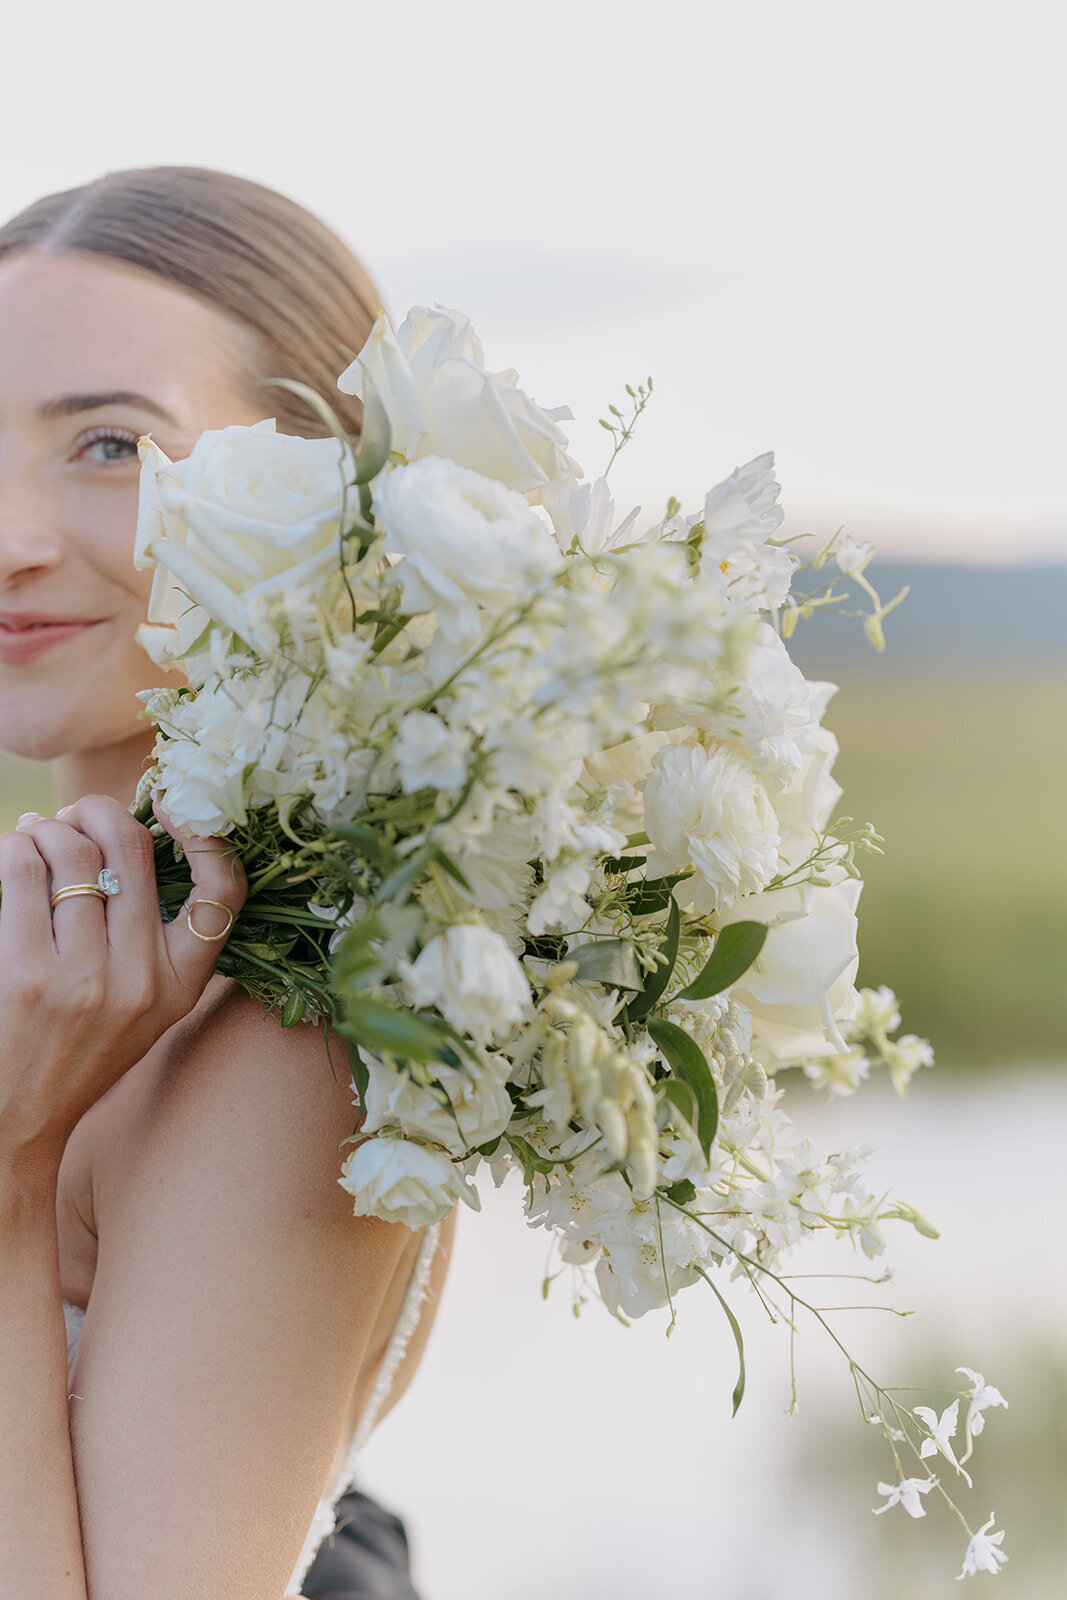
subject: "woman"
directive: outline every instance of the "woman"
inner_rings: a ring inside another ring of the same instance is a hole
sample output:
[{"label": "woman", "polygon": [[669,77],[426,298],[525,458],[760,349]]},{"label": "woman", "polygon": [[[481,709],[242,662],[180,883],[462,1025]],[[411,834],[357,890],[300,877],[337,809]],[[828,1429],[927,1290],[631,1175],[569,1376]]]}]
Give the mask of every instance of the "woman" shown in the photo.
[{"label": "woman", "polygon": [[[126,811],[152,744],[134,693],[160,679],[133,637],[145,611],[149,579],[131,565],[138,487],[137,436],[150,431],[172,459],[187,455],[200,431],[275,415],[283,432],[322,433],[311,411],[268,379],[291,376],[329,394],[354,434],[357,403],[335,392],[335,376],[369,331],[378,300],[358,261],[323,224],[269,189],[215,172],[168,168],[122,173],[40,202],[0,229],[0,745],[27,757],[55,760],[63,806],[54,819],[27,814],[0,844],[0,1593],[42,1600],[156,1600],[211,1594],[231,1600],[281,1600],[325,1490],[335,1478],[380,1370],[402,1354],[393,1333],[404,1308],[416,1327],[384,1403],[403,1391],[422,1350],[445,1269],[450,1228],[430,1260],[430,1291],[420,1314],[410,1294],[421,1238],[405,1228],[354,1216],[335,1178],[355,1113],[346,1074],[331,1075],[321,1029],[283,1030],[231,982],[212,974],[221,943],[244,894],[243,873],[222,842],[187,841],[194,884],[187,912],[163,928],[154,894],[151,837]],[[373,1587],[383,1568],[338,1534],[302,1585],[306,1595],[411,1594],[399,1566],[393,1587]],[[337,1521],[366,1544],[403,1551],[403,1532],[359,1496],[346,1497]],[[85,1313],[68,1381],[64,1302],[74,1331]],[[118,874],[118,894],[92,893],[102,867]]]}]

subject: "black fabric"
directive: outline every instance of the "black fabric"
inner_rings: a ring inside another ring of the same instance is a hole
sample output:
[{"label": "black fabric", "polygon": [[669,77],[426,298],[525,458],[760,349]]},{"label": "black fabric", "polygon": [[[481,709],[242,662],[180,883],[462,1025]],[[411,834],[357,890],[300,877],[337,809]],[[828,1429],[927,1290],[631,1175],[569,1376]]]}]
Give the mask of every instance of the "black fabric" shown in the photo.
[{"label": "black fabric", "polygon": [[411,1583],[408,1540],[401,1520],[362,1492],[354,1490],[345,1494],[338,1503],[335,1533],[325,1540],[303,1583],[302,1594],[315,1600],[420,1600]]}]

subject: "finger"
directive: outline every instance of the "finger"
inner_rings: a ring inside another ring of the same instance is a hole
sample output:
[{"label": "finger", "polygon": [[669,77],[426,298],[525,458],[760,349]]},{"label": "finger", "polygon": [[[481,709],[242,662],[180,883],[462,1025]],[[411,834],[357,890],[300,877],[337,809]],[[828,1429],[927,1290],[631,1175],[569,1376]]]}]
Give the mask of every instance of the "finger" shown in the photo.
[{"label": "finger", "polygon": [[150,954],[154,959],[160,950],[161,924],[155,872],[154,843],[151,833],[119,802],[108,796],[88,795],[57,813],[57,819],[82,833],[96,845],[104,864],[115,874],[119,890],[106,901],[106,928],[109,945],[119,958],[131,962]]},{"label": "finger", "polygon": [[[31,839],[52,877],[48,894],[77,885],[95,885],[102,866],[100,850],[93,840],[63,822],[44,818],[21,822],[15,831]],[[97,893],[88,893],[63,900],[51,909],[54,946],[59,953],[87,966],[96,966],[106,954],[107,943],[103,902]]]},{"label": "finger", "polygon": [[247,894],[247,881],[240,860],[229,843],[223,839],[205,839],[185,833],[173,824],[158,802],[153,808],[158,820],[183,848],[193,885],[185,906],[176,918],[164,928],[164,937],[172,969],[183,984],[202,990],[215,968],[218,957]]},{"label": "finger", "polygon": [[28,963],[54,957],[55,951],[49,901],[48,868],[31,836],[21,831],[0,834],[0,958],[5,979]]}]

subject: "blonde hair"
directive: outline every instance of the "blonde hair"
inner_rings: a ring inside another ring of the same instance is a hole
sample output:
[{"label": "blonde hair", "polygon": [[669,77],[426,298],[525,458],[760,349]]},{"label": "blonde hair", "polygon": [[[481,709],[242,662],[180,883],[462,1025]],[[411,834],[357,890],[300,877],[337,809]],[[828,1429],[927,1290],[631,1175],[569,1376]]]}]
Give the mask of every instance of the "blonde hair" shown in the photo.
[{"label": "blonde hair", "polygon": [[[299,204],[267,186],[227,173],[199,167],[160,166],[114,172],[87,184],[38,199],[0,228],[0,259],[17,251],[84,252],[128,264],[199,296],[253,332],[258,368],[243,375],[250,387],[275,377],[300,380],[325,397],[351,436],[359,436],[361,414],[360,401],[337,390],[336,377],[368,336],[381,304],[373,282],[351,249],[323,222]],[[254,391],[281,431],[308,436],[322,436],[325,427],[312,409],[289,391],[275,387]]]}]

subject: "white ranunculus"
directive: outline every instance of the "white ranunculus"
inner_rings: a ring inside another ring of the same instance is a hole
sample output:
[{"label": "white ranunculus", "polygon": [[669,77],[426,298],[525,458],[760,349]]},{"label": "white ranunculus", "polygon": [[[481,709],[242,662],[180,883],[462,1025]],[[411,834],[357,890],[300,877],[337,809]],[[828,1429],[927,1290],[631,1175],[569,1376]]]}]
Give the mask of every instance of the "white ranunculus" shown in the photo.
[{"label": "white ranunculus", "polygon": [[337,381],[341,391],[366,398],[368,384],[378,393],[390,421],[392,449],[409,462],[430,454],[444,457],[502,483],[536,501],[547,487],[563,477],[580,476],[581,469],[566,453],[567,439],[557,424],[572,417],[569,407],[543,410],[518,387],[515,371],[487,372],[481,343],[467,318],[438,305],[412,308],[395,336],[382,312],[364,348]]},{"label": "white ranunculus", "polygon": [[459,1199],[475,1210],[481,1209],[477,1191],[469,1186],[448,1155],[404,1139],[370,1138],[359,1144],[345,1160],[338,1184],[354,1197],[354,1215],[372,1215],[416,1230],[443,1219]]},{"label": "white ranunculus", "polygon": [[767,543],[784,520],[784,511],[778,503],[779,486],[774,477],[774,452],[766,452],[736,470],[707,494],[704,511],[705,534],[702,544],[702,565],[720,565],[731,594],[763,609],[781,606],[788,592],[795,560],[787,550]]},{"label": "white ranunculus", "polygon": [[858,964],[856,905],[862,885],[855,879],[826,887],[809,884],[767,892],[739,902],[715,920],[720,927],[740,920],[764,923],[770,930],[758,959],[730,991],[731,997],[752,1011],[754,1039],[778,1061],[847,1053],[849,1046],[841,1035],[840,1024],[852,1015],[857,1004],[854,985]]},{"label": "white ranunculus", "polygon": [[433,1070],[450,1103],[445,1103],[429,1088],[418,1083],[409,1072],[399,1071],[368,1055],[364,1055],[368,1071],[366,1117],[361,1129],[369,1134],[394,1125],[407,1137],[432,1141],[459,1157],[501,1135],[512,1118],[513,1104],[505,1086],[510,1065],[505,1058],[494,1056],[477,1064],[469,1063],[461,1071],[436,1062]]},{"label": "white ranunculus", "polygon": [[479,923],[453,924],[427,943],[413,963],[401,963],[400,969],[410,1003],[415,1007],[434,1006],[458,1031],[469,1033],[479,1044],[487,1045],[503,1038],[531,1013],[531,991],[521,966],[502,937]]},{"label": "white ranunculus", "polygon": [[159,664],[166,664],[192,644],[211,620],[231,630],[265,654],[275,642],[262,620],[266,604],[280,592],[315,583],[338,559],[338,540],[342,530],[343,480],[350,481],[352,466],[335,439],[308,439],[276,433],[273,419],[249,427],[235,425],[202,433],[188,459],[173,463],[149,438],[141,441],[142,468],[135,565],[156,570],[142,642]]},{"label": "white ranunculus", "polygon": [[375,513],[385,535],[384,551],[397,560],[393,577],[401,588],[403,609],[416,613],[435,609],[439,632],[448,645],[462,654],[480,638],[479,609],[498,614],[517,603],[561,566],[561,556],[551,535],[520,494],[484,476],[436,456],[429,456],[390,473],[375,487]]},{"label": "white ranunculus", "polygon": [[708,911],[729,906],[741,897],[763,890],[776,871],[779,841],[777,819],[762,782],[747,763],[724,745],[708,751],[699,746],[672,744],[658,751],[644,790],[644,825],[654,847],[648,870],[672,872],[695,868],[698,878],[685,884],[698,908]]}]

